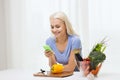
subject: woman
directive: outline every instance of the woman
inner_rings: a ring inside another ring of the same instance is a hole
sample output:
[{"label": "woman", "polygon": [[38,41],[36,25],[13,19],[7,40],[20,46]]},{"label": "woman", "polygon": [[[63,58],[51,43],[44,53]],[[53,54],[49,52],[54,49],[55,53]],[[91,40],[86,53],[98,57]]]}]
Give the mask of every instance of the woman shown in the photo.
[{"label": "woman", "polygon": [[45,51],[45,55],[48,57],[49,61],[50,68],[53,64],[60,63],[64,65],[64,70],[62,71],[72,71],[76,70],[75,67],[77,66],[75,56],[75,54],[76,50],[79,54],[80,53],[82,48],[80,39],[79,38],[75,33],[72,28],[71,24],[68,19],[66,15],[62,12],[57,12],[55,13],[50,16],[51,32],[52,32],[54,36],[50,37],[46,40],[46,44],[50,46],[52,50],[53,51]]}]

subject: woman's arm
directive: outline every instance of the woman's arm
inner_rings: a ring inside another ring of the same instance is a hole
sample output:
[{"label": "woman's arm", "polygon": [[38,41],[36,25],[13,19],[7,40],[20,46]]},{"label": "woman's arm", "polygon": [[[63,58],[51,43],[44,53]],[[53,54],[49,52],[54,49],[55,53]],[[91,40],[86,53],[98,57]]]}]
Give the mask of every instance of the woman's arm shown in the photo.
[{"label": "woman's arm", "polygon": [[51,68],[53,64],[56,64],[56,61],[55,56],[52,51],[45,51],[45,56],[48,57],[49,61],[49,65]]},{"label": "woman's arm", "polygon": [[[75,57],[75,50],[72,50],[70,54],[69,60],[67,65],[64,65],[64,71],[74,71],[75,68],[77,64]],[[77,51],[80,52],[80,50]]]},{"label": "woman's arm", "polygon": [[55,57],[53,53],[49,58],[49,66],[52,67],[52,65],[56,64],[57,63]]}]

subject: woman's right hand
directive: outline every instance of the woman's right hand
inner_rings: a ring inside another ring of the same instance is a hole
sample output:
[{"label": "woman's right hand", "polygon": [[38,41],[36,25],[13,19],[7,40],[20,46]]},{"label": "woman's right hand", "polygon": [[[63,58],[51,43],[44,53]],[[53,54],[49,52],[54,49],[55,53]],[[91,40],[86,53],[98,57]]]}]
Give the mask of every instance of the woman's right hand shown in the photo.
[{"label": "woman's right hand", "polygon": [[52,51],[45,51],[44,54],[45,52],[45,56],[49,58],[50,57],[54,54],[53,53]]}]

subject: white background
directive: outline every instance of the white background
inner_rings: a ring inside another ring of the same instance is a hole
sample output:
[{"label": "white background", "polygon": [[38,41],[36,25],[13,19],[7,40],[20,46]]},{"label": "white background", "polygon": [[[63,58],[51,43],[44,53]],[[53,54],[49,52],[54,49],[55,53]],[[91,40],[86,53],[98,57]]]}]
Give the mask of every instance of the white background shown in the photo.
[{"label": "white background", "polygon": [[43,44],[44,46],[46,38],[51,35],[50,31],[49,20],[50,13],[51,14],[57,11],[64,11],[68,16],[70,20],[73,25],[73,27],[79,35],[80,35],[83,47],[83,56],[86,57],[94,44],[102,39],[107,36],[109,40],[107,43],[107,47],[105,51],[105,53],[107,57],[104,63],[103,64],[101,71],[104,72],[114,72],[118,73],[120,65],[119,66],[120,56],[119,52],[120,38],[120,14],[119,6],[120,1],[118,0],[66,0],[0,0],[0,70],[7,69],[13,69],[17,68],[24,69],[31,69],[38,70],[41,68],[49,71],[48,60],[44,55]]}]

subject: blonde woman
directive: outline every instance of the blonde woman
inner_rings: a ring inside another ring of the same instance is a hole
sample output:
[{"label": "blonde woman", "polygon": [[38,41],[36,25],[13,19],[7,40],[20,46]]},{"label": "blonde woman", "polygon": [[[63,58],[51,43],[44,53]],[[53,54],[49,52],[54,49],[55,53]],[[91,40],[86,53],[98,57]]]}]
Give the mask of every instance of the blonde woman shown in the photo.
[{"label": "blonde woman", "polygon": [[80,39],[75,33],[70,22],[67,17],[63,12],[57,12],[53,14],[50,17],[50,21],[51,31],[54,36],[49,37],[46,41],[46,44],[50,46],[52,50],[53,51],[45,51],[45,55],[48,57],[49,61],[50,68],[53,64],[59,63],[64,65],[64,70],[62,71],[78,71],[75,57],[75,51],[79,52],[80,53],[82,48],[81,44],[81,40]]}]

